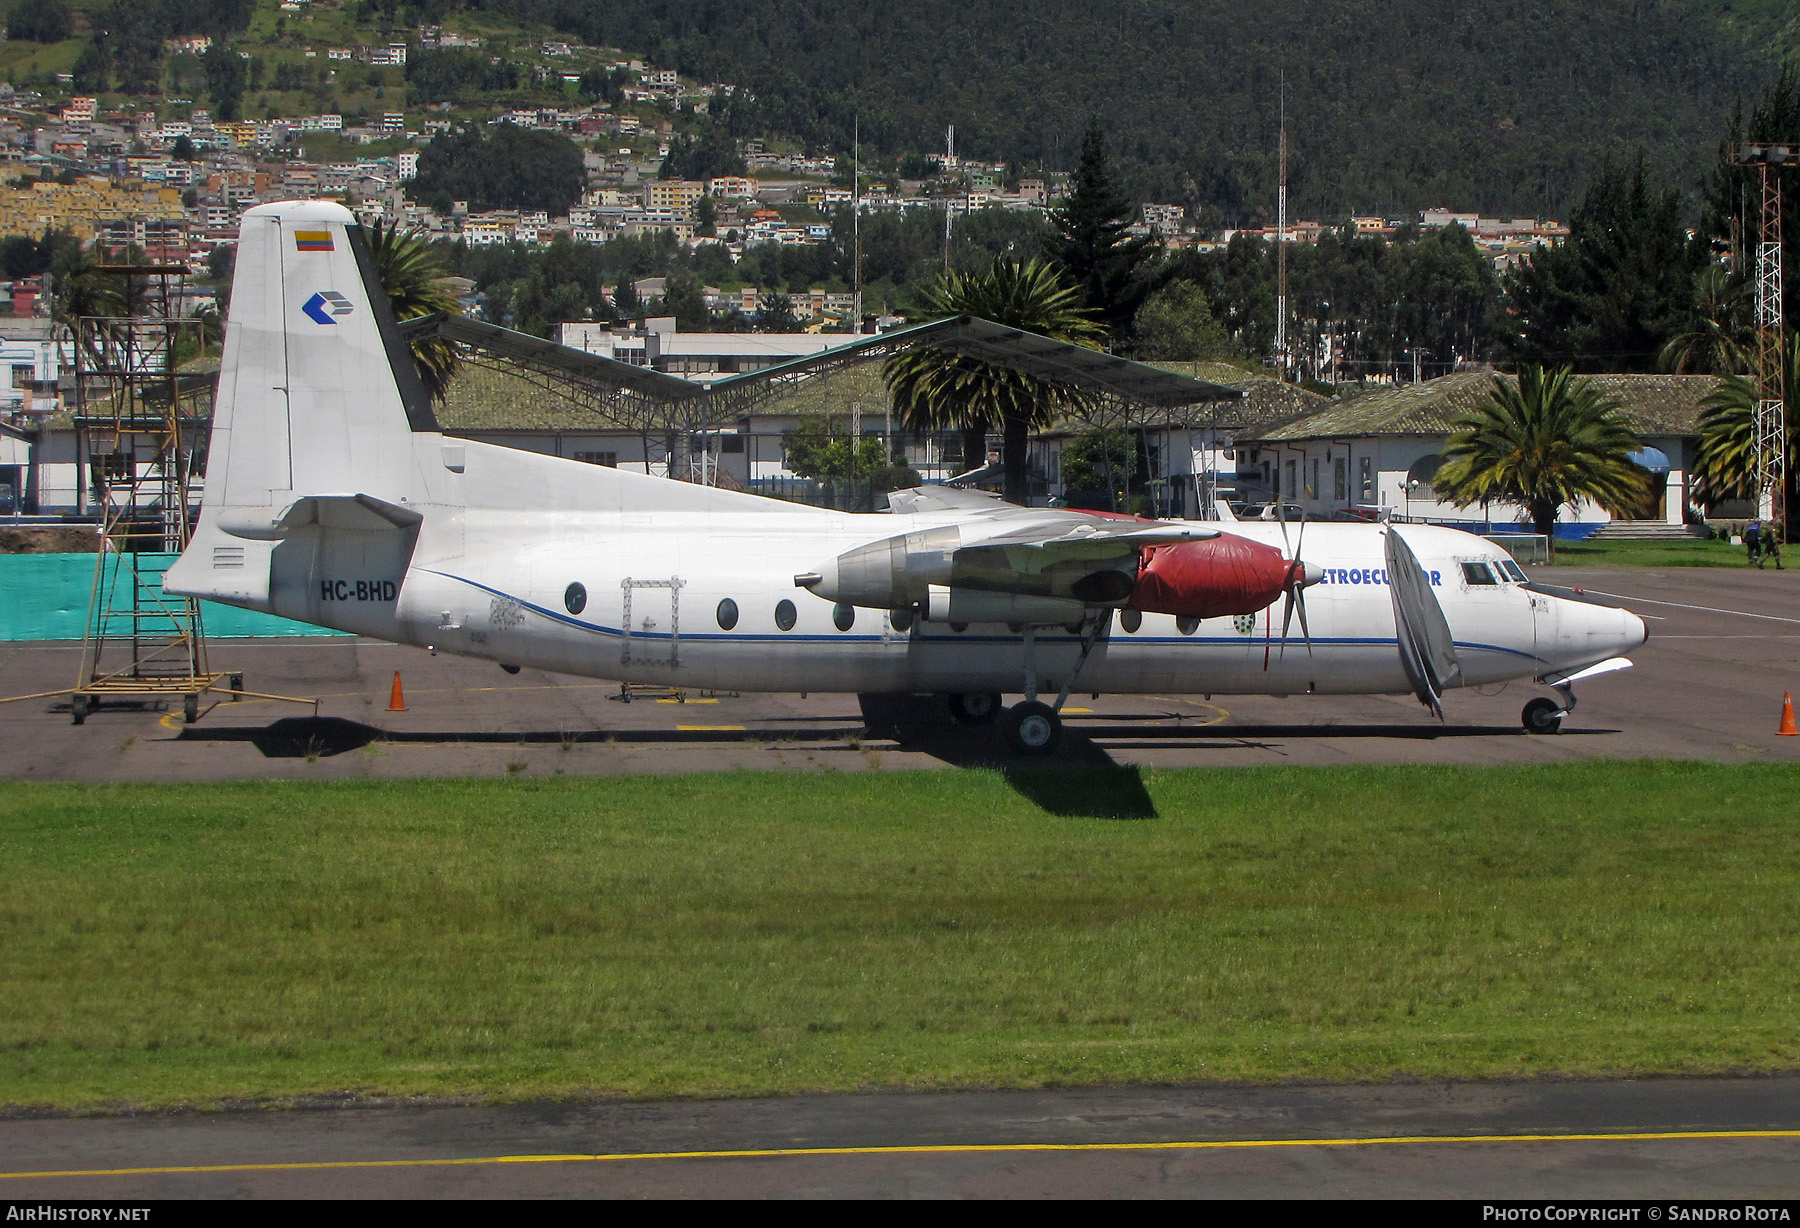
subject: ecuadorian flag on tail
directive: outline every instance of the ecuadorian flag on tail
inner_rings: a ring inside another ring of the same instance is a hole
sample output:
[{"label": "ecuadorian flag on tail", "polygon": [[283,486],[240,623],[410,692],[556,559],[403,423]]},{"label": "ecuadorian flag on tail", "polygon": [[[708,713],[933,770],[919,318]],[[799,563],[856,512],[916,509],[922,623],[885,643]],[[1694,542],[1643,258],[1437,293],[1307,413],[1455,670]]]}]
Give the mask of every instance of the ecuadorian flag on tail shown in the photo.
[{"label": "ecuadorian flag on tail", "polygon": [[296,230],[294,234],[297,251],[330,252],[335,249],[331,232],[327,230]]}]

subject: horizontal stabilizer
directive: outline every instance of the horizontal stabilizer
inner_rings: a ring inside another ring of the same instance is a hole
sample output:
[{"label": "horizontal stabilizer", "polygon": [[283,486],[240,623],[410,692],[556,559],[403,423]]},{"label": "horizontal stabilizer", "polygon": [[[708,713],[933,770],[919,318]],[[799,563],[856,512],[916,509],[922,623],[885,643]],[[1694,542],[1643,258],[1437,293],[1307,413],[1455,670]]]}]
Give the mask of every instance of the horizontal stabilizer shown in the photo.
[{"label": "horizontal stabilizer", "polygon": [[283,509],[263,508],[234,508],[219,517],[219,527],[227,534],[244,539],[264,541],[282,540],[293,529],[314,525],[331,529],[370,532],[388,532],[411,529],[424,519],[421,514],[409,508],[364,494],[310,496],[297,500]]}]

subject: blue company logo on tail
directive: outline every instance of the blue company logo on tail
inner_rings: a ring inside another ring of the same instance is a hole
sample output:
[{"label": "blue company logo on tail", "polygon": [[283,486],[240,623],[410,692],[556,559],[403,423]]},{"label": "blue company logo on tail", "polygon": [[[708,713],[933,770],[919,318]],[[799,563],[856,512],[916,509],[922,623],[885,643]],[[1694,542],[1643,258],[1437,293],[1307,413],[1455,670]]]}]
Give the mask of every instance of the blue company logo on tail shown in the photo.
[{"label": "blue company logo on tail", "polygon": [[354,305],[348,297],[336,291],[322,291],[315,294],[304,303],[301,309],[306,315],[317,323],[327,325],[336,324],[336,317],[350,315],[355,309]]}]

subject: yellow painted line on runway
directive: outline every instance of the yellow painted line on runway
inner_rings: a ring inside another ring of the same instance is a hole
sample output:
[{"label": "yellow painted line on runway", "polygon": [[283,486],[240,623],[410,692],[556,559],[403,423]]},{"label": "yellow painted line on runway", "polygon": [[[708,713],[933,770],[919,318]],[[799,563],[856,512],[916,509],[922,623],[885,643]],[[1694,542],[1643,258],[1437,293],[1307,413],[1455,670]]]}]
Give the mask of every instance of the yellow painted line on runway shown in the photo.
[{"label": "yellow painted line on runway", "polygon": [[1180,696],[1148,695],[1147,698],[1176,703],[1183,703],[1210,710],[1218,715],[1199,723],[1201,727],[1216,725],[1230,718],[1229,711],[1215,704]]},{"label": "yellow painted line on runway", "polygon": [[688,699],[658,698],[654,702],[660,704],[716,704],[720,701],[715,698],[692,698]]},{"label": "yellow painted line on runway", "polygon": [[1087,707],[1065,706],[1060,710],[1062,714],[1092,714],[1093,709]]},{"label": "yellow painted line on runway", "polygon": [[955,1154],[1194,1151],[1326,1147],[1364,1147],[1472,1144],[1800,1139],[1800,1130],[1745,1130],[1741,1131],[1679,1131],[1657,1132],[1220,1140],[1124,1143],[1084,1143],[950,1144],[742,1149],[637,1153],[575,1153],[387,1160],[312,1161],[9,1172],[0,1172],[0,1179],[36,1179],[189,1174],[572,1163],[618,1163],[631,1161]]},{"label": "yellow painted line on runway", "polygon": [[675,730],[686,732],[731,731],[744,731],[747,726],[726,724],[718,725],[678,724]]}]

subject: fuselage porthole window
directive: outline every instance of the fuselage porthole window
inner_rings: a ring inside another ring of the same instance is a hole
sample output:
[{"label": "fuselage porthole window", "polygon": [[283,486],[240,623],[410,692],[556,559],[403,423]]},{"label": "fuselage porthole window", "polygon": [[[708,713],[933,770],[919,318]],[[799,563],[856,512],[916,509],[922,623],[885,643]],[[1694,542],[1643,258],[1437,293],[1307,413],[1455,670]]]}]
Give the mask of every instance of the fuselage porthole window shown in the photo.
[{"label": "fuselage porthole window", "polygon": [[1462,562],[1461,567],[1465,583],[1472,586],[1491,586],[1497,583],[1495,576],[1488,563],[1482,562]]},{"label": "fuselage porthole window", "polygon": [[784,632],[792,630],[796,624],[797,618],[797,611],[793,601],[784,598],[775,608],[775,622],[778,629]]},{"label": "fuselage porthole window", "polygon": [[739,610],[736,602],[730,598],[724,598],[719,602],[716,613],[717,624],[722,630],[729,631],[735,628],[739,618]]},{"label": "fuselage porthole window", "polygon": [[833,625],[841,632],[848,632],[853,627],[855,619],[855,607],[847,603],[839,602],[834,605],[833,612]]},{"label": "fuselage porthole window", "polygon": [[1128,634],[1136,634],[1142,625],[1142,614],[1138,610],[1121,610],[1119,621],[1121,628]]},{"label": "fuselage porthole window", "polygon": [[1189,616],[1177,617],[1176,627],[1181,635],[1190,636],[1196,633],[1200,624],[1200,619]]},{"label": "fuselage porthole window", "polygon": [[573,582],[565,589],[564,602],[566,608],[571,615],[580,615],[585,608],[587,597],[587,592],[584,585],[579,582]]}]

